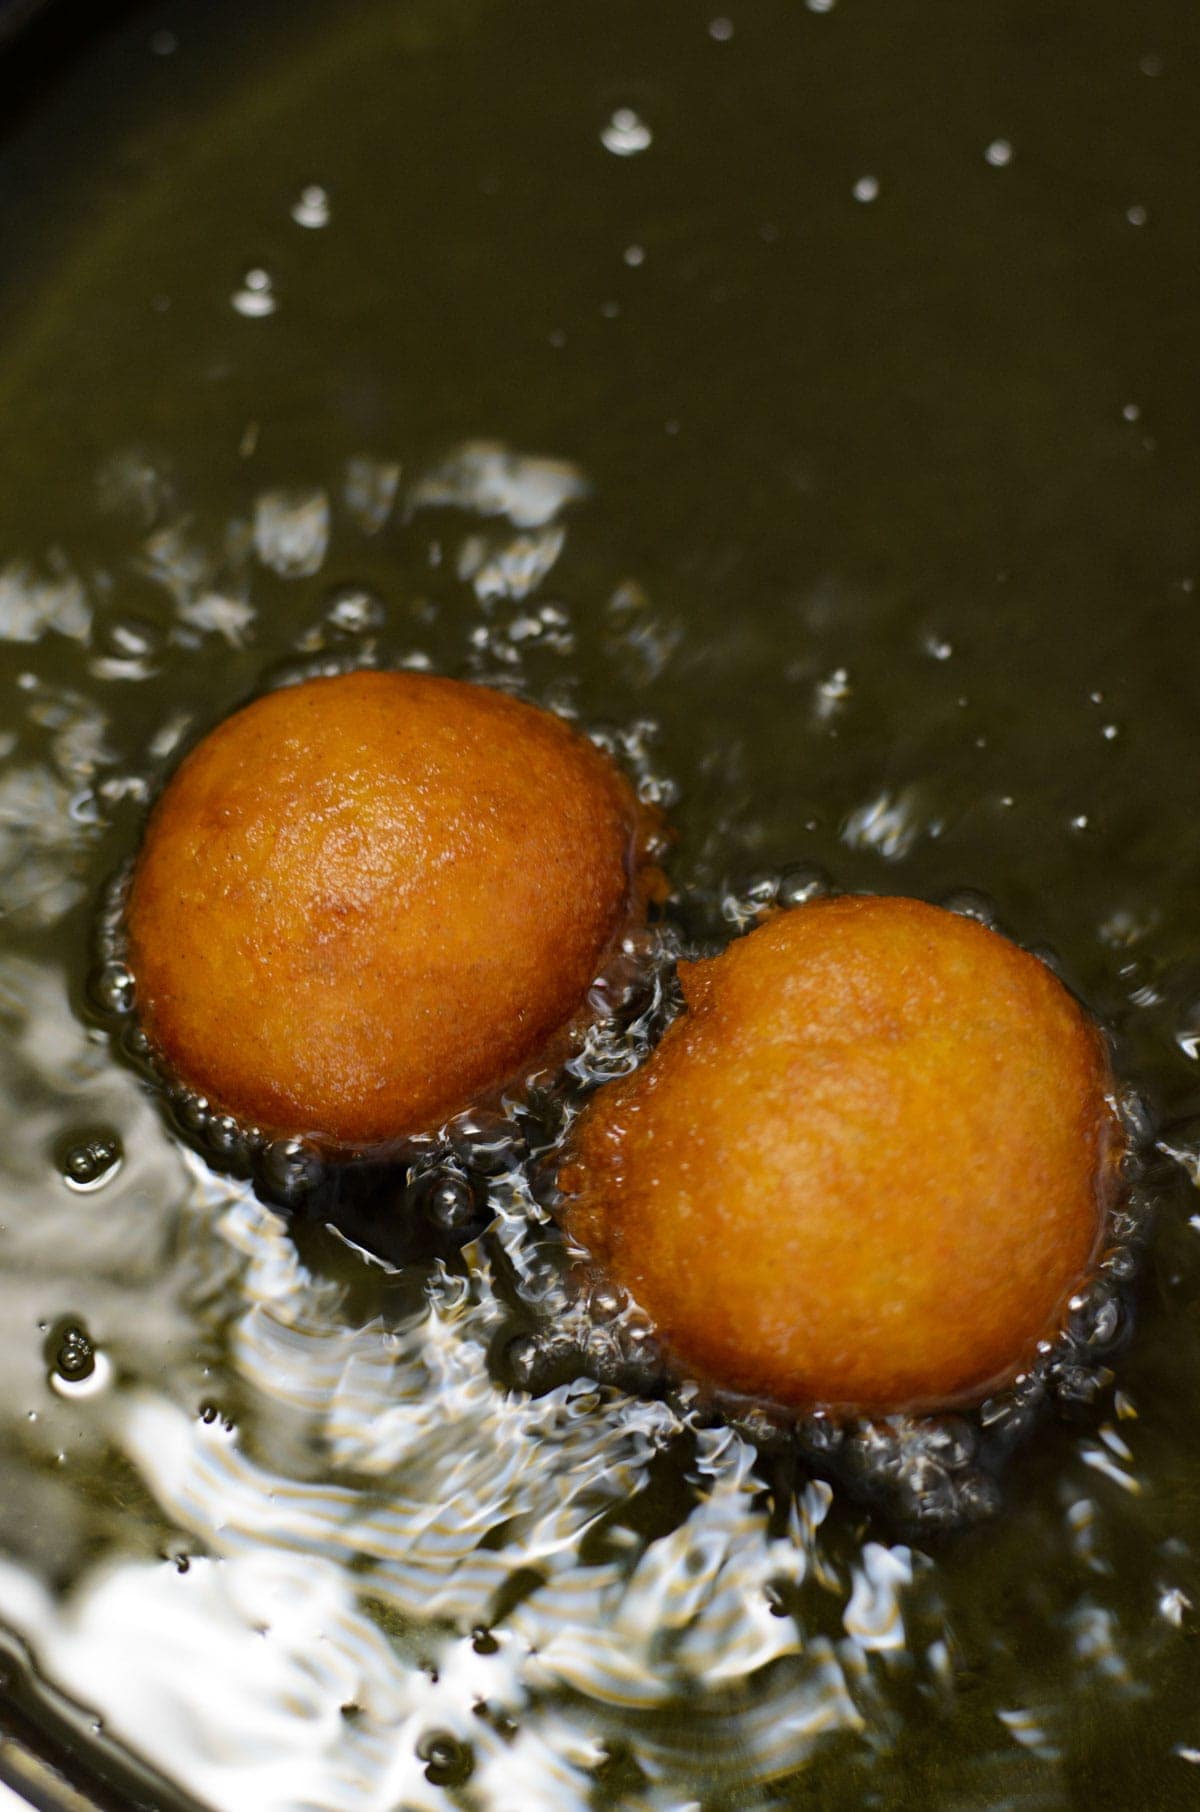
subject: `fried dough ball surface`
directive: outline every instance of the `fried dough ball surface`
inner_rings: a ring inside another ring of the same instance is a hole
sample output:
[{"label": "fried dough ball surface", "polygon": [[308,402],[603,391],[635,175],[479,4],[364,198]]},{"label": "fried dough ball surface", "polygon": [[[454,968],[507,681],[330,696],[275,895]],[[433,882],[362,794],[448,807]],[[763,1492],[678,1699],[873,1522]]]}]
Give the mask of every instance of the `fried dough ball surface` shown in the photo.
[{"label": "fried dough ball surface", "polygon": [[1093,1023],[1043,963],[977,922],[907,898],[844,897],[783,911],[712,959],[680,965],[686,1007],[640,1072],[602,1088],[584,1114],[560,1177],[569,1231],[651,1317],[673,1361],[713,1386],[792,1406],[885,1411],[938,1407],[979,1397],[1021,1369],[1093,1262],[1121,1153],[1105,1045]]},{"label": "fried dough ball surface", "polygon": [[177,1076],[222,1111],[277,1135],[310,1135],[331,1149],[371,1147],[437,1126],[511,1079],[567,1027],[638,897],[639,809],[632,789],[607,756],[550,713],[479,685],[406,672],[357,672],[305,682],[264,696],[221,723],[185,759],[153,810],[135,869],[127,909],[128,948],[143,1029]]}]

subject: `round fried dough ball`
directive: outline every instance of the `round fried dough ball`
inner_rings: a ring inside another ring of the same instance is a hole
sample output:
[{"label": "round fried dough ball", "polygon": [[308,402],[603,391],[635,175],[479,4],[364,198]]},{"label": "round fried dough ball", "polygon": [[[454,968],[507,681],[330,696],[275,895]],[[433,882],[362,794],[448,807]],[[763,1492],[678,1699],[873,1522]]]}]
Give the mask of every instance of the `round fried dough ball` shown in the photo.
[{"label": "round fried dough ball", "polygon": [[792,1406],[885,1411],[940,1406],[981,1396],[1022,1368],[1093,1261],[1123,1144],[1108,1097],[1112,1082],[1100,1033],[1044,964],[978,923],[908,898],[843,897],[781,912],[713,959],[680,965],[686,1008],[642,1070],[601,1090],[585,1112],[560,1177],[569,1231],[650,1316],[674,1361],[714,1386]]},{"label": "round fried dough ball", "polygon": [[185,759],[152,812],[134,873],[127,911],[128,948],[143,1029],[175,1074],[221,1111],[275,1134],[308,1135],[332,1149],[369,1147],[435,1128],[509,1081],[541,1054],[579,1011],[597,970],[639,899],[639,808],[631,787],[605,755],[555,716],[483,686],[409,672],[359,672],[305,682],[264,696],[221,723]]}]

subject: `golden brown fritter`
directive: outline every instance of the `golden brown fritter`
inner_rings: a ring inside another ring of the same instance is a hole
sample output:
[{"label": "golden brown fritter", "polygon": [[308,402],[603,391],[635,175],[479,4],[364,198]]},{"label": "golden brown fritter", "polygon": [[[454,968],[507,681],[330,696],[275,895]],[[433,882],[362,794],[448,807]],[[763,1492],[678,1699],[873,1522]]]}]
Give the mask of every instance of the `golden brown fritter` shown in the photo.
[{"label": "golden brown fritter", "polygon": [[1108,1098],[1112,1083],[1103,1039],[1073,998],[1041,962],[978,923],[914,900],[848,896],[781,912],[715,958],[680,967],[686,1007],[644,1069],[601,1090],[583,1117],[561,1176],[569,1231],[651,1317],[675,1362],[713,1385],[789,1405],[888,1411],[968,1401],[1021,1369],[1091,1265],[1115,1181],[1122,1140]]},{"label": "golden brown fritter", "polygon": [[639,808],[632,789],[605,755],[553,715],[493,690],[448,679],[401,672],[359,672],[311,681],[264,696],[220,724],[185,759],[152,812],[133,878],[126,922],[140,1018],[154,1046],[178,1076],[222,1111],[276,1134],[309,1134],[332,1148],[368,1147],[434,1128],[515,1077],[537,1058],[581,1009],[588,987],[640,894]]}]

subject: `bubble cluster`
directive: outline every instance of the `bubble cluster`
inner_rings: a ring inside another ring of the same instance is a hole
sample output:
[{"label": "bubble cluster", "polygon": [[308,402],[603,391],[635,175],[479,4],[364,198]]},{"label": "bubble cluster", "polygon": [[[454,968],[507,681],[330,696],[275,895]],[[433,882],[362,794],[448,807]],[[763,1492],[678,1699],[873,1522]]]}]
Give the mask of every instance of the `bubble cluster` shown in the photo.
[{"label": "bubble cluster", "polygon": [[74,1140],[67,1146],[62,1161],[63,1178],[69,1188],[79,1193],[90,1193],[101,1188],[116,1175],[123,1161],[123,1150],[118,1134],[105,1131],[91,1134],[81,1139]]},{"label": "bubble cluster", "polygon": [[[788,1451],[903,1525],[954,1529],[996,1510],[1005,1461],[1047,1412],[1071,1420],[1094,1413],[1114,1386],[1113,1363],[1127,1341],[1131,1325],[1133,1283],[1153,1220],[1153,1197],[1142,1184],[1151,1130],[1147,1109],[1133,1090],[1125,1090],[1114,1105],[1127,1141],[1120,1190],[1107,1214],[1102,1243],[1091,1280],[1067,1303],[1060,1325],[1013,1384],[972,1408],[952,1414],[833,1417],[823,1413],[800,1416],[678,1381],[665,1365],[651,1325],[619,1288],[586,1265],[564,1276],[565,1297],[500,1351],[501,1374],[511,1383],[537,1392],[584,1374],[624,1389],[684,1397],[697,1414],[731,1425],[766,1452]],[[801,864],[776,872],[762,871],[717,891],[708,915],[712,948],[723,942],[721,926],[743,933],[780,908],[827,896],[834,887],[822,870]],[[964,888],[944,898],[942,906],[996,929],[998,913],[984,895]],[[558,1207],[553,1185],[545,1183],[541,1199]]]},{"label": "bubble cluster", "polygon": [[69,1383],[78,1383],[92,1375],[96,1366],[96,1356],[94,1347],[85,1329],[80,1324],[70,1323],[63,1329],[58,1339],[54,1356],[54,1369],[63,1380]]},{"label": "bubble cluster", "polygon": [[[622,935],[588,990],[581,1033],[561,1072],[538,1063],[504,1090],[503,1098],[394,1145],[382,1161],[345,1165],[302,1136],[277,1138],[223,1110],[176,1075],[138,1023],[137,987],[129,966],[125,917],[133,870],[127,863],[105,888],[96,922],[96,961],[88,991],[95,1010],[124,1051],[158,1087],[178,1131],[215,1166],[252,1179],[265,1200],[291,1211],[341,1220],[369,1249],[407,1250],[413,1225],[436,1238],[460,1242],[477,1230],[484,1196],[479,1179],[517,1165],[546,1142],[548,1126],[567,1124],[568,1102],[644,1056],[676,948],[671,934],[659,924],[631,928]],[[652,725],[642,724],[623,730],[596,729],[591,739],[625,767],[643,803],[662,805],[674,797],[671,785],[651,764]],[[274,679],[288,685],[334,668],[343,672],[360,664],[352,654],[346,662],[326,656],[300,664]],[[341,594],[333,609],[349,604],[358,620],[374,615],[362,594]],[[652,861],[662,853],[661,832],[650,830],[646,855]]]},{"label": "bubble cluster", "polygon": [[[776,910],[828,896],[835,886],[820,867],[801,862],[679,901],[677,916],[701,942],[684,945],[666,924],[628,935],[588,997],[593,1018],[580,1049],[557,1078],[534,1073],[490,1113],[469,1115],[409,1144],[387,1164],[334,1165],[304,1139],[273,1140],[219,1112],[164,1071],[136,1025],[136,991],[124,959],[123,911],[129,870],[114,877],[101,905],[92,999],[132,1057],[154,1076],[183,1135],[216,1166],[251,1178],[263,1199],[305,1218],[330,1221],[358,1246],[397,1265],[478,1238],[495,1212],[496,1182],[532,1176],[534,1227],[553,1213],[552,1163],[590,1090],[639,1067],[679,1007],[673,964],[683,950],[710,949]],[[1146,1111],[1131,1093],[1120,1106],[1130,1141],[1127,1186],[1110,1220],[1095,1279],[1070,1304],[1062,1328],[1013,1386],[962,1416],[863,1418],[842,1424],[825,1417],[789,1418],[770,1408],[700,1392],[671,1375],[646,1318],[607,1281],[576,1277],[552,1225],[538,1235],[543,1255],[516,1279],[514,1302],[520,1324],[494,1347],[497,1376],[512,1388],[539,1394],[585,1376],[626,1392],[681,1398],[693,1413],[733,1425],[767,1453],[784,1449],[904,1524],[946,1527],[968,1522],[995,1509],[1004,1459],[1048,1410],[1072,1417],[1093,1412],[1113,1383],[1111,1362],[1128,1336],[1131,1288],[1150,1220],[1150,1197],[1136,1186],[1147,1133]],[[652,725],[592,730],[593,739],[635,774],[642,798],[670,804],[674,788],[654,769]],[[330,614],[358,632],[376,628],[379,615],[370,594],[346,590],[334,596]],[[997,913],[982,894],[961,889],[942,904],[995,928]],[[288,681],[348,664],[324,655],[288,671]]]}]

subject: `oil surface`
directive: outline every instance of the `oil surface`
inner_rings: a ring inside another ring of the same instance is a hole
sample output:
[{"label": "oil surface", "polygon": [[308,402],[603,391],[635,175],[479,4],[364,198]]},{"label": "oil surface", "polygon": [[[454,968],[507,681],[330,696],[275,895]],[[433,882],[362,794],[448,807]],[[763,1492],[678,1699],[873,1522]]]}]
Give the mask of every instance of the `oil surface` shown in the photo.
[{"label": "oil surface", "polygon": [[[0,152],[5,231],[0,368],[0,1405],[0,1616],[41,1682],[39,1703],[95,1752],[149,1771],[159,1793],[221,1808],[728,1809],[1189,1807],[1200,1790],[1200,1323],[1200,1140],[1198,744],[1200,24],[1168,0],[808,0],[712,5],[473,0],[244,7],[195,1],[138,12],[5,122]],[[813,861],[846,885],[928,896],[979,888],[1017,937],[1053,946],[1068,978],[1112,1027],[1170,1145],[1136,1340],[1098,1414],[1043,1429],[1011,1467],[999,1516],[958,1541],[920,1543],[666,1404],[576,1382],[535,1399],[498,1387],[490,1349],[514,1292],[537,1293],[544,1258],[519,1175],[496,1180],[492,1231],[455,1258],[391,1265],[317,1225],[288,1223],[195,1158],[89,1016],[84,990],[96,898],[135,843],[146,798],[188,740],[287,666],[317,657],[406,661],[518,683],[548,704],[625,727],[679,788],[674,866],[688,932],[709,935],[749,870]]]}]

